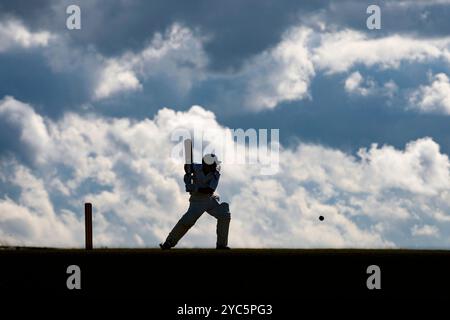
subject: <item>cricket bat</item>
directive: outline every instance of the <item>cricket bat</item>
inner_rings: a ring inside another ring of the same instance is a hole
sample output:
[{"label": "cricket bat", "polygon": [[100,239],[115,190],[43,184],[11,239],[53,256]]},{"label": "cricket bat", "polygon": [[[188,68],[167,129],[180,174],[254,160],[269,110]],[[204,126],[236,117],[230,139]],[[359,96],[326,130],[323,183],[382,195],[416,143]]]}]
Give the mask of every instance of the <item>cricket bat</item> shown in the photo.
[{"label": "cricket bat", "polygon": [[193,148],[191,139],[186,139],[184,142],[185,160],[185,164],[189,164],[192,165],[193,163],[193,152],[192,148]]},{"label": "cricket bat", "polygon": [[187,174],[184,179],[186,186],[186,190],[187,192],[191,192],[193,191],[192,187],[193,179],[192,174],[194,173],[193,166],[193,151],[192,140],[187,138],[184,142],[185,162],[185,171]]}]

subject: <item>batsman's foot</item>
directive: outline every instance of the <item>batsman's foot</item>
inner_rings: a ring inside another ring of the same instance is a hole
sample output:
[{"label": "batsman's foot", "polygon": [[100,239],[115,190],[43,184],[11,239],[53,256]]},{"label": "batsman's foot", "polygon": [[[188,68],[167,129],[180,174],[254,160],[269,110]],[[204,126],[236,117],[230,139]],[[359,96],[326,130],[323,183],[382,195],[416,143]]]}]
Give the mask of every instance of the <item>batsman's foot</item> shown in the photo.
[{"label": "batsman's foot", "polygon": [[170,250],[171,248],[168,244],[164,243],[160,243],[159,245],[162,250]]},{"label": "batsman's foot", "polygon": [[217,246],[216,249],[219,250],[230,250],[230,247],[226,246]]}]

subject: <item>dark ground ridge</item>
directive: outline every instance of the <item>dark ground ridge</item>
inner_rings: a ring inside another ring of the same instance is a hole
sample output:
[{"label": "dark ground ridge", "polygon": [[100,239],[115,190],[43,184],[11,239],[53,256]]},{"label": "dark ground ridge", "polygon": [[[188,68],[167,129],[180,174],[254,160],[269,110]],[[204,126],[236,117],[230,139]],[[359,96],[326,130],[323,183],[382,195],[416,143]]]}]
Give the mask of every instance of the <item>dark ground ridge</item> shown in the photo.
[{"label": "dark ground ridge", "polygon": [[[353,248],[333,249],[329,248],[313,249],[274,248],[217,250],[212,248],[177,248],[164,251],[158,248],[95,248],[89,251],[82,248],[54,248],[2,246],[0,250],[0,291],[10,297],[49,298],[126,299],[143,299],[157,306],[168,301],[173,309],[178,303],[193,302],[223,303],[227,301],[267,303],[280,303],[289,311],[300,301],[350,299],[373,301],[381,299],[450,300],[450,250],[440,249],[359,249]],[[66,286],[68,275],[66,271],[69,265],[78,265],[81,269],[83,290],[69,291]],[[373,265],[379,266],[381,273],[382,290],[369,290],[366,284],[369,275],[366,269]]]},{"label": "dark ground ridge", "polygon": [[103,254],[108,253],[112,254],[117,253],[122,254],[127,253],[131,254],[135,253],[140,254],[155,254],[159,253],[168,254],[195,254],[199,253],[212,254],[216,253],[237,254],[293,254],[306,255],[310,254],[317,255],[327,254],[350,255],[384,254],[391,255],[441,255],[450,256],[450,249],[413,249],[405,248],[397,249],[343,248],[336,249],[334,248],[320,248],[316,249],[294,248],[234,248],[228,251],[218,250],[211,248],[174,248],[170,250],[162,250],[158,248],[95,248],[92,250],[87,250],[83,248],[68,248],[46,247],[33,247],[11,246],[0,246],[0,252],[11,251],[36,252],[49,253],[72,253],[76,254],[83,253],[95,254],[96,253]]}]

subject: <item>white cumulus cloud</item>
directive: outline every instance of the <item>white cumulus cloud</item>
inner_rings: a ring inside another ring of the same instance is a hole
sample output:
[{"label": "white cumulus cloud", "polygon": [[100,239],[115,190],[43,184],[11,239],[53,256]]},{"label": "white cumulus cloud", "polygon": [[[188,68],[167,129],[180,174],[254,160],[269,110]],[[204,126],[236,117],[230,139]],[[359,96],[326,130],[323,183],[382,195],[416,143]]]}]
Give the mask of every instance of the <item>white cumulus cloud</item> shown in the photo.
[{"label": "white cumulus cloud", "polygon": [[43,47],[47,46],[49,42],[52,37],[51,33],[47,31],[38,31],[34,32],[28,29],[21,21],[14,19],[8,19],[4,21],[0,21],[0,53],[16,47],[22,48]]},{"label": "white cumulus cloud", "polygon": [[[373,90],[375,86],[375,84],[373,81],[369,80],[364,81],[364,77],[363,79],[362,75],[357,71],[351,74],[345,81],[345,90],[350,93],[358,94],[364,96],[368,95],[368,94],[372,93]],[[365,82],[366,86],[364,87],[364,83]]]},{"label": "white cumulus cloud", "polygon": [[275,47],[265,51],[254,58],[244,69],[243,74],[248,82],[246,105],[254,109],[271,109],[277,106],[281,102],[299,100],[308,96],[308,91],[310,80],[315,74],[314,67],[310,57],[310,53],[308,49],[307,42],[311,32],[309,28],[295,28],[286,32],[282,40]]},{"label": "white cumulus cloud", "polygon": [[128,52],[119,57],[105,59],[99,73],[96,86],[94,92],[94,98],[99,99],[106,98],[116,93],[126,91],[132,91],[142,89],[142,81],[146,80],[153,77],[160,79],[170,79],[171,85],[176,85],[181,94],[188,92],[195,81],[201,79],[202,71],[207,64],[208,60],[206,55],[203,50],[202,38],[198,37],[189,29],[178,24],[174,24],[167,30],[165,34],[156,33],[153,38],[150,44],[141,51],[136,53]]},{"label": "white cumulus cloud", "polygon": [[323,70],[328,73],[335,73],[347,71],[352,67],[359,64],[369,67],[377,66],[383,69],[397,69],[402,62],[409,62],[420,63],[437,59],[443,59],[448,60],[449,52],[450,38],[448,37],[433,39],[418,39],[403,35],[396,34],[378,38],[371,38],[367,34],[357,31],[349,29],[335,32],[326,32],[319,35],[320,39],[320,45],[313,49],[313,60],[315,65],[319,69]]},{"label": "white cumulus cloud", "polygon": [[411,230],[411,234],[414,236],[438,236],[439,232],[439,230],[436,226],[426,225],[422,226],[414,225]]},{"label": "white cumulus cloud", "polygon": [[430,84],[421,86],[410,95],[410,102],[412,106],[422,112],[426,112],[439,113],[450,115],[450,82],[448,76],[444,73],[440,73],[433,76]]},{"label": "white cumulus cloud", "polygon": [[10,123],[18,126],[21,130],[20,141],[32,150],[37,156],[37,161],[41,160],[40,156],[50,142],[50,138],[49,138],[46,125],[43,118],[32,109],[30,105],[19,101],[9,96],[5,96],[0,102],[0,117]]},{"label": "white cumulus cloud", "polygon": [[392,98],[398,90],[397,84],[392,80],[390,80],[385,83],[382,86],[373,79],[369,77],[364,78],[359,71],[355,71],[347,77],[344,83],[344,87],[347,93],[355,95],[365,96],[374,95],[383,95]]}]

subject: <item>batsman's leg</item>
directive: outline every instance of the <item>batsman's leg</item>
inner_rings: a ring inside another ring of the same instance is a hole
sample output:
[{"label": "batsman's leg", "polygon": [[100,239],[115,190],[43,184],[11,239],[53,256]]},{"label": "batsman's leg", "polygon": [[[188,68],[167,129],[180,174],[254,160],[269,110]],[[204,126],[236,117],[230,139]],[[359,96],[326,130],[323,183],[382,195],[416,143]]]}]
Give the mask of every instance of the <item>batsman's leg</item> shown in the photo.
[{"label": "batsman's leg", "polygon": [[207,212],[217,219],[217,225],[216,229],[217,237],[216,248],[227,248],[228,244],[228,238],[229,228],[231,216],[228,203],[222,202],[224,203],[219,204],[212,209]]},{"label": "batsman's leg", "polygon": [[187,232],[195,223],[205,210],[203,205],[198,202],[190,202],[190,205],[187,211],[180,219],[171,231],[168,236],[166,240],[162,246],[165,248],[170,248],[175,246],[178,242]]}]

